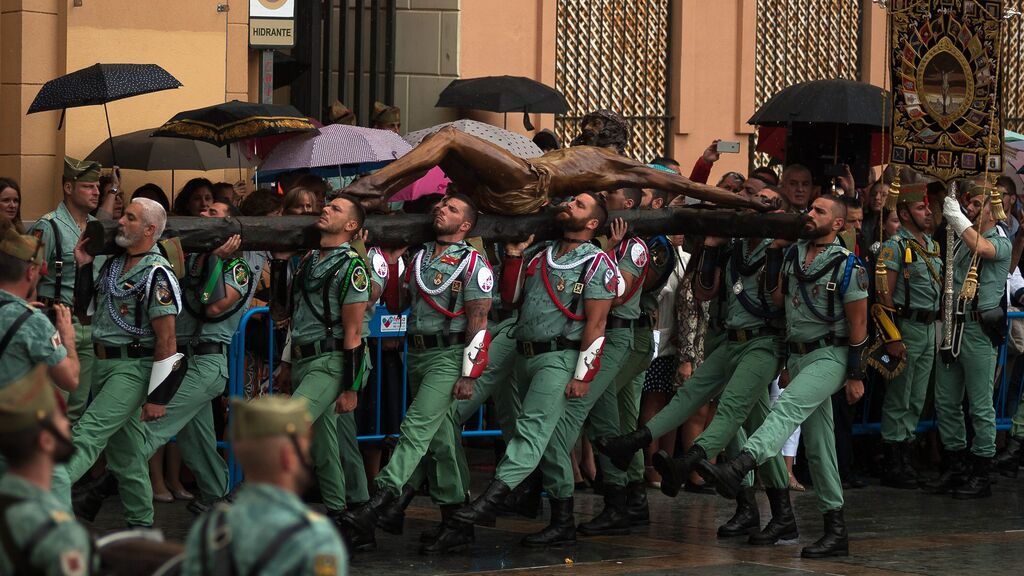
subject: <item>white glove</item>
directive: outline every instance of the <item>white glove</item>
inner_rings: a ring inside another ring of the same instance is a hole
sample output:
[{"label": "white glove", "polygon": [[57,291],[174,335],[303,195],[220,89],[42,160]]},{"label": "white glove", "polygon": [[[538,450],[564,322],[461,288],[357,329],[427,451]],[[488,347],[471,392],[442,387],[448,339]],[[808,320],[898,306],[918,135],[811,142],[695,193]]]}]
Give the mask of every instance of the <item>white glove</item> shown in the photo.
[{"label": "white glove", "polygon": [[972,223],[962,211],[959,202],[955,199],[947,196],[944,201],[943,214],[950,226],[958,236],[962,236],[964,230],[972,226]]}]

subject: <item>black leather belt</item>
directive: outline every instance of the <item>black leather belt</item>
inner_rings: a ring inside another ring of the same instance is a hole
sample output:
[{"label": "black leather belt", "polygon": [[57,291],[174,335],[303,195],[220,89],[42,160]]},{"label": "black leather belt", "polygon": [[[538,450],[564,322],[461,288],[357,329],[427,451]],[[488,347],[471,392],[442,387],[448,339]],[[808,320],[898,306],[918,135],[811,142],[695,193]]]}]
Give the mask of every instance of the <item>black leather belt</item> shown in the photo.
[{"label": "black leather belt", "polygon": [[899,317],[908,320],[924,324],[930,324],[935,322],[938,317],[938,311],[930,310],[905,309],[899,311]]},{"label": "black leather belt", "polygon": [[151,358],[154,353],[154,349],[133,344],[118,346],[107,346],[100,344],[94,343],[94,351],[97,359],[106,360],[128,359]]},{"label": "black leather belt", "polygon": [[820,348],[831,346],[848,346],[849,341],[847,337],[834,337],[830,335],[824,338],[815,341],[805,342],[786,342],[790,354],[808,354]]},{"label": "black leather belt", "polygon": [[[46,307],[51,307],[57,303],[62,303],[52,298],[46,297],[39,297],[38,300],[41,303]],[[65,305],[73,309],[74,309],[74,302]]]},{"label": "black leather belt", "polygon": [[530,358],[541,354],[563,350],[579,350],[580,346],[580,341],[573,341],[563,337],[559,337],[555,339],[547,341],[525,341],[517,340],[517,349],[520,354],[526,358]]},{"label": "black leather belt", "polygon": [[608,317],[606,323],[606,330],[610,329],[631,328],[629,329],[650,327],[651,323],[649,315],[642,314],[638,319],[627,319],[611,316]]},{"label": "black leather belt", "polygon": [[342,340],[333,338],[301,345],[292,345],[292,362],[302,359],[332,352],[343,350],[343,344]]},{"label": "black leather belt", "polygon": [[419,334],[409,335],[409,341],[415,351],[423,351],[437,348],[454,346],[465,343],[465,332],[458,333],[452,333],[447,336],[433,334],[429,335]]},{"label": "black leather belt", "polygon": [[180,345],[177,349],[178,352],[187,355],[209,355],[222,354],[226,353],[226,345],[222,343],[210,342],[201,342],[203,343]]},{"label": "black leather belt", "polygon": [[728,329],[727,334],[728,340],[732,342],[746,342],[760,337],[773,336],[780,336],[781,330],[773,328],[763,327],[754,329]]}]

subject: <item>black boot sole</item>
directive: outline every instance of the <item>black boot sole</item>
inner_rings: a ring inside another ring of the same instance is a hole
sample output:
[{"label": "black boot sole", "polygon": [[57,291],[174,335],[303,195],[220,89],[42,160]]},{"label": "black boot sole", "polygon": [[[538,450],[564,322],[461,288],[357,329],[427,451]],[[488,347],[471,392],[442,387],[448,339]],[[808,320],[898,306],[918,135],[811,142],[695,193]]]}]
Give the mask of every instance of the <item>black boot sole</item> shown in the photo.
[{"label": "black boot sole", "polygon": [[652,465],[662,478],[660,491],[665,495],[673,498],[677,496],[685,479],[677,477],[672,459],[666,452],[660,450],[652,456]]},{"label": "black boot sole", "polygon": [[779,536],[773,540],[756,540],[752,537],[748,540],[748,544],[754,546],[785,546],[797,544],[799,540],[799,532],[795,530],[793,531]]},{"label": "black boot sole", "polygon": [[752,531],[757,529],[759,526],[749,526],[741,529],[739,528],[734,528],[726,529],[724,525],[717,528],[716,534],[718,538],[734,538],[743,536],[747,536],[749,537]]}]

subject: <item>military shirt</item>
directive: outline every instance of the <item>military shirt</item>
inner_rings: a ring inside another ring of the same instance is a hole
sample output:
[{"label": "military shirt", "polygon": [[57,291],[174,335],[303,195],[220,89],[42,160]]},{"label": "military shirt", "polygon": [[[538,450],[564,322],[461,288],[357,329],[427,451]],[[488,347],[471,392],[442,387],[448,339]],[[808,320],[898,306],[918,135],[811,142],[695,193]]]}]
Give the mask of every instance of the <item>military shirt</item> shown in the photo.
[{"label": "military shirt", "polygon": [[[284,530],[305,519],[305,525],[296,533],[291,535],[263,567],[259,574],[304,574],[320,576],[347,574],[347,553],[335,527],[326,517],[307,508],[298,496],[270,484],[247,483],[239,492],[233,504],[225,512],[213,511],[226,514],[226,525],[231,535],[230,550],[239,574],[249,574],[266,547]],[[182,575],[196,576],[204,573],[204,566],[213,574],[214,556],[211,551],[206,558],[201,557],[202,538],[213,539],[215,530],[214,521],[206,522],[202,520],[193,525],[186,540],[186,555],[182,565]],[[213,547],[208,541],[207,549],[212,551]]]},{"label": "military shirt", "polygon": [[649,258],[647,280],[648,287],[642,291],[640,302],[641,312],[651,314],[659,309],[659,297],[661,289],[668,280],[675,267],[676,258],[674,249],[665,236],[652,237],[646,241]]},{"label": "military shirt", "polygon": [[[344,335],[341,319],[343,305],[369,302],[369,280],[365,264],[354,249],[346,241],[337,248],[326,252],[322,249],[313,250],[300,264],[292,280],[293,313],[292,318],[292,346],[299,346],[328,339],[328,326],[324,323],[330,323],[331,337],[341,339]],[[325,289],[329,295],[330,318],[325,318],[324,301]]]},{"label": "military shirt", "polygon": [[[999,307],[1005,291],[1006,280],[1009,270],[1012,247],[1011,243],[1002,233],[997,225],[981,235],[995,246],[996,254],[994,259],[987,259],[979,258],[979,273],[976,305],[968,308],[984,311]],[[973,253],[958,239],[954,246],[954,295],[958,295],[968,272]]]},{"label": "military shirt", "polygon": [[[884,242],[879,252],[879,260],[883,263],[889,274],[895,274],[897,278],[895,288],[891,296],[894,304],[900,308],[904,307],[909,292],[909,308],[916,310],[938,310],[942,294],[943,285],[942,274],[942,262],[939,252],[939,246],[930,236],[925,235],[926,245],[922,247],[911,232],[901,228],[899,232],[888,240]],[[906,254],[909,249],[913,260],[906,264]],[[909,280],[904,277],[905,269],[909,272]]]},{"label": "military shirt", "polygon": [[[462,241],[445,247],[437,258],[433,258],[435,242],[428,242],[416,255],[407,271],[409,292],[411,299],[407,333],[431,335],[442,333],[447,324],[449,333],[465,332],[467,321],[463,311],[466,302],[491,298],[494,285],[494,275],[484,257],[466,242]],[[434,306],[459,315],[451,319]],[[454,307],[449,305],[454,298]]]},{"label": "military shirt", "polygon": [[[805,300],[792,266],[802,266],[811,241],[801,240],[787,251],[783,267],[783,280],[786,284],[785,314],[788,340],[794,342],[809,342],[818,340],[831,333],[838,337],[848,336],[848,327],[845,317],[844,304],[866,299],[868,286],[866,271],[858,262],[851,271],[848,284],[842,293],[842,285],[851,252],[835,242],[822,250],[803,273],[816,274],[837,259],[841,259],[835,279],[833,316],[838,318],[833,322],[825,322],[809,309],[809,304]],[[808,284],[806,291],[815,310],[822,315],[828,316],[828,286],[833,280],[833,273],[830,269],[813,282]],[[795,252],[795,261],[790,258]]]},{"label": "military shirt", "polygon": [[188,343],[217,343],[230,344],[233,336],[247,307],[248,301],[254,292],[251,288],[255,278],[247,261],[243,258],[230,258],[223,261],[222,274],[225,286],[232,288],[241,295],[241,300],[236,303],[231,314],[212,319],[206,318],[204,306],[200,299],[207,282],[204,260],[201,254],[189,254],[185,261],[185,276],[182,280],[182,297],[183,309],[176,322],[176,334],[180,345]]},{"label": "military shirt", "polygon": [[[22,552],[29,551],[28,563],[34,568],[44,574],[52,576],[76,576],[99,572],[99,557],[92,554],[92,543],[88,531],[76,521],[70,511],[64,509],[51,492],[46,491],[18,476],[9,473],[0,478],[0,498],[13,498],[21,501],[7,508],[6,516],[0,520],[4,525],[0,529],[8,531],[15,544]],[[0,545],[0,574],[15,574],[14,567],[4,548]]]},{"label": "military shirt", "polygon": [[385,256],[379,247],[371,247],[367,252],[367,261],[370,281],[379,289],[379,294],[378,299],[368,303],[363,323],[362,336],[365,338],[370,335],[370,324],[375,314],[377,305],[388,282],[389,272],[388,264]]},{"label": "military shirt", "polygon": [[[40,297],[55,299],[56,285],[55,281],[57,268],[55,262],[60,259],[63,263],[60,300],[70,307],[73,301],[76,270],[76,261],[74,255],[74,249],[83,233],[63,202],[55,210],[43,216],[33,224],[28,232],[43,240],[48,266],[48,273],[40,278],[37,291]],[[56,223],[60,234],[61,246],[56,246],[51,220]],[[87,222],[96,221],[95,217],[88,215]],[[103,261],[99,260],[97,266]]]},{"label": "military shirt", "polygon": [[169,263],[160,253],[158,245],[154,245],[130,270],[123,270],[128,254],[123,254],[109,259],[100,273],[96,288],[96,302],[93,325],[93,338],[95,342],[113,346],[127,345],[137,341],[141,346],[151,347],[155,340],[152,328],[152,319],[168,315],[177,315],[182,307],[178,283]]},{"label": "military shirt", "polygon": [[[549,341],[561,336],[576,341],[581,340],[585,319],[573,320],[566,316],[563,310],[571,305],[575,290],[582,290],[576,309],[569,311],[578,316],[584,316],[584,300],[609,300],[615,298],[617,275],[613,260],[591,243],[582,243],[559,258],[555,258],[559,243],[550,242],[531,258],[527,267],[518,321],[513,336],[520,341]],[[558,300],[557,305],[548,290],[548,285]],[[546,268],[548,282],[543,281]],[[582,276],[582,287],[576,287]]]},{"label": "military shirt", "polygon": [[59,334],[45,313],[33,307],[26,301],[4,290],[0,290],[0,340],[4,339],[16,320],[26,311],[32,312],[12,336],[7,347],[0,351],[0,388],[27,374],[39,364],[44,363],[51,367],[63,361],[67,356],[67,351],[62,342]]},{"label": "military shirt", "polygon": [[721,281],[725,286],[726,307],[725,326],[730,329],[752,329],[768,325],[781,327],[781,310],[774,305],[770,294],[763,293],[761,278],[767,249],[774,240],[762,239],[750,251],[748,239],[738,239],[731,244],[728,259],[722,269]]},{"label": "military shirt", "polygon": [[640,239],[636,237],[630,237],[623,240],[615,250],[616,265],[620,273],[629,273],[635,278],[635,290],[628,300],[612,308],[610,315],[619,318],[630,320],[640,318],[640,301],[644,280],[643,276],[649,261],[649,256],[646,244]]}]

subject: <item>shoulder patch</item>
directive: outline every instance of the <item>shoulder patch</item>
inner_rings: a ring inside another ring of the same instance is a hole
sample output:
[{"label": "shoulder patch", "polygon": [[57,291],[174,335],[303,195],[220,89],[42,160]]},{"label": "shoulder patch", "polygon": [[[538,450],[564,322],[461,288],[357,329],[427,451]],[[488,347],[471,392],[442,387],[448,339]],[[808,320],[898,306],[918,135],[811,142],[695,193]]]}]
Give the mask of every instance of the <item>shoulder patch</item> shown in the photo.
[{"label": "shoulder patch", "polygon": [[477,276],[477,282],[480,289],[486,293],[490,293],[492,290],[494,282],[494,276],[491,270],[485,265],[483,265]]},{"label": "shoulder patch", "polygon": [[605,270],[604,279],[604,284],[607,290],[613,293],[617,293],[617,287],[618,281],[614,270],[610,268]]},{"label": "shoulder patch", "polygon": [[372,268],[379,278],[386,279],[388,276],[388,265],[386,259],[378,252],[374,252],[371,259],[371,264]]},{"label": "shoulder patch", "polygon": [[859,289],[863,291],[868,291],[868,281],[866,269],[864,267],[857,265],[855,268],[856,275]]},{"label": "shoulder patch", "polygon": [[321,554],[314,557],[314,561],[313,572],[314,576],[336,576],[338,573],[338,563],[336,557],[332,555]]},{"label": "shoulder patch", "polygon": [[70,549],[61,553],[60,558],[60,563],[61,573],[65,576],[82,576],[86,574],[87,568],[85,561],[81,552],[77,549]]},{"label": "shoulder patch", "polygon": [[51,337],[50,342],[53,347],[57,348],[61,346],[62,342],[61,338],[58,332],[54,332],[54,333]]},{"label": "shoulder patch", "polygon": [[883,245],[879,257],[880,260],[895,260],[895,252],[892,246],[887,243]]},{"label": "shoulder patch", "polygon": [[158,278],[155,284],[154,291],[157,302],[162,306],[168,306],[174,303],[174,298],[169,285],[165,278]]},{"label": "shoulder patch", "polygon": [[351,277],[351,286],[358,292],[365,292],[368,287],[368,280],[365,268],[361,266],[357,266],[353,271]]},{"label": "shoulder patch", "polygon": [[647,264],[648,258],[647,250],[644,247],[640,242],[634,242],[630,250],[630,257],[632,261],[637,267],[642,268]]},{"label": "shoulder patch", "polygon": [[232,275],[234,280],[238,285],[243,286],[247,285],[249,281],[249,271],[247,265],[243,262],[237,262],[232,269]]}]

